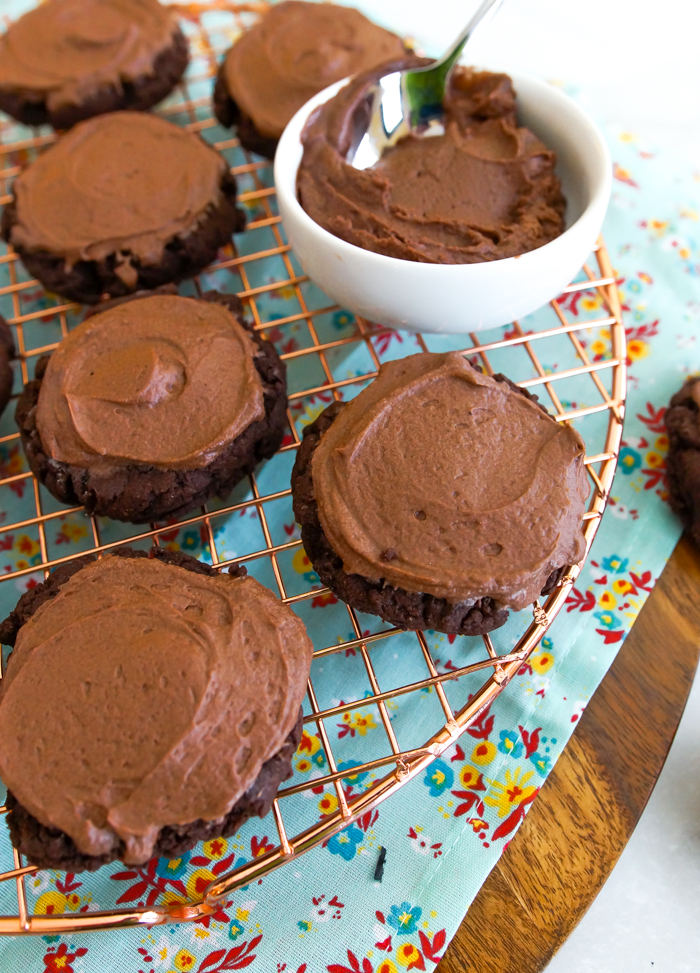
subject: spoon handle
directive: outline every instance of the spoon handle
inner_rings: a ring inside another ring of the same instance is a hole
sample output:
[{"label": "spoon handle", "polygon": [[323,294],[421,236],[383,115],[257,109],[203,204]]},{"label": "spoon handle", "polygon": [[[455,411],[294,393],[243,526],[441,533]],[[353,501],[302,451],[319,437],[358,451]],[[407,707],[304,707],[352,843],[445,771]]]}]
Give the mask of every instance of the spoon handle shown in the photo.
[{"label": "spoon handle", "polygon": [[432,117],[441,115],[443,99],[451,73],[467,43],[471,40],[477,28],[491,18],[504,0],[484,0],[454,43],[439,60],[423,68],[415,68],[405,72],[403,78],[404,105],[412,127],[428,121]]}]

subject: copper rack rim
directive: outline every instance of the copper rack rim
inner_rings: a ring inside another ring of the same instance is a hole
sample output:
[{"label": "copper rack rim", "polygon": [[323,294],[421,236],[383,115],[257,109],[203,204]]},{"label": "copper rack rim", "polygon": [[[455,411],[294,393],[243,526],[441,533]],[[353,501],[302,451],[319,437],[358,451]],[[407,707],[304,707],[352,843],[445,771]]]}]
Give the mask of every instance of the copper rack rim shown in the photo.
[{"label": "copper rack rim", "polygon": [[[280,788],[270,817],[279,838],[276,848],[215,880],[199,899],[167,905],[55,915],[33,914],[28,907],[25,879],[38,870],[13,851],[14,867],[0,873],[0,881],[16,882],[17,913],[0,917],[0,935],[68,933],[195,920],[214,913],[235,890],[287,863],[329,838],[394,794],[438,757],[493,703],[534,651],[564,604],[583,564],[569,565],[556,588],[540,603],[521,613],[522,631],[516,645],[500,655],[489,635],[472,641],[466,663],[455,670],[439,671],[424,635],[415,632],[425,663],[426,676],[384,691],[371,661],[376,647],[402,632],[391,627],[363,636],[354,610],[347,608],[353,636],[315,649],[314,659],[356,651],[372,688],[369,696],[321,708],[311,679],[304,726],[317,732],[328,759],[329,773]],[[520,382],[521,388],[540,386],[550,396],[557,421],[569,422],[606,412],[607,429],[601,450],[584,458],[593,493],[582,522],[588,552],[605,510],[620,449],[626,393],[626,345],[615,274],[602,238],[594,247],[596,269],[584,265],[582,278],[571,283],[551,305],[554,324],[529,334],[516,322],[507,335],[482,344],[475,335],[461,353],[476,358],[491,375],[490,352],[524,348],[537,374]],[[292,416],[300,403],[320,395],[324,404],[341,396],[341,390],[370,380],[380,365],[376,344],[389,330],[358,318],[354,334],[323,341],[319,336],[322,317],[338,310],[337,306],[309,307],[305,294],[306,276],[295,271],[273,202],[274,191],[261,180],[272,164],[244,152],[245,163],[231,169],[253,185],[238,197],[259,207],[245,232],[268,228],[274,244],[244,255],[222,256],[210,269],[228,269],[241,280],[237,292],[251,312],[255,329],[263,333],[291,325],[305,325],[309,343],[282,356],[290,362],[313,356],[325,376],[324,384],[292,391],[289,410],[291,438],[280,451],[296,450],[301,437]],[[275,537],[267,520],[267,503],[289,497],[289,489],[261,493],[256,476],[250,476],[250,496],[215,510],[204,507],[173,524],[142,525],[118,541],[102,541],[100,520],[90,516],[93,544],[89,549],[56,558],[47,537],[48,528],[83,510],[77,506],[43,513],[40,489],[30,473],[20,472],[0,478],[0,486],[32,485],[36,513],[2,526],[2,532],[25,530],[38,532],[41,562],[0,576],[0,582],[32,575],[47,576],[51,568],[93,552],[100,556],[117,546],[150,539],[156,545],[168,531],[195,526],[206,536],[212,562],[220,571],[233,564],[265,557],[271,563],[281,599],[289,606],[330,594],[327,588],[313,586],[295,595],[287,591],[279,559],[301,547],[301,540]],[[386,738],[387,752],[352,767],[353,776],[367,769],[380,775],[361,794],[346,793],[347,770],[339,770],[324,720],[367,706],[377,713]],[[266,7],[264,2],[236,3],[231,0],[209,0],[185,7],[188,33],[195,32],[209,69],[181,85],[180,100],[161,111],[168,118],[180,117],[192,131],[205,132],[215,125],[212,116],[202,117],[208,98],[191,97],[187,83],[213,76],[222,47],[214,47],[203,23],[191,23],[194,9],[230,11],[236,31],[243,29],[241,14],[256,14]],[[7,319],[16,331],[22,380],[28,380],[27,361],[57,346],[26,347],[25,324],[50,318],[60,323],[62,335],[69,333],[67,316],[78,310],[77,305],[59,300],[51,307],[22,314],[21,296],[40,286],[37,281],[18,279],[18,256],[9,250],[0,260],[8,269],[10,284],[0,288],[0,297],[12,299],[13,315]],[[410,706],[411,694],[427,687],[436,693],[442,712],[431,737],[415,749],[401,748],[391,724],[386,704],[400,697]],[[246,510],[256,510],[264,538],[264,546],[230,557],[217,547],[216,521]],[[290,797],[321,785],[338,800],[336,809],[299,833],[292,833],[285,816]],[[53,134],[6,142],[11,125],[0,123],[0,189],[5,189],[0,201],[10,199],[10,180],[21,171],[25,156],[52,143]],[[327,353],[355,342],[366,348],[372,366],[362,376],[336,376]],[[580,365],[566,369],[545,370],[536,352],[539,340],[561,335],[573,348]],[[262,318],[257,300],[265,294],[282,294],[289,290],[300,308],[269,322]],[[484,682],[455,712],[445,693],[446,685],[484,671]],[[248,272],[255,262],[272,257],[283,262],[285,275],[260,286],[252,283]],[[577,335],[595,330],[611,344],[601,360],[592,360]],[[560,399],[573,379],[584,382],[588,376],[590,400],[569,406]],[[568,304],[586,291],[596,297],[591,313],[569,316]],[[211,144],[223,150],[240,146],[233,136]],[[20,439],[17,432],[0,438],[8,446]],[[424,337],[417,337],[421,349],[429,350]]]}]

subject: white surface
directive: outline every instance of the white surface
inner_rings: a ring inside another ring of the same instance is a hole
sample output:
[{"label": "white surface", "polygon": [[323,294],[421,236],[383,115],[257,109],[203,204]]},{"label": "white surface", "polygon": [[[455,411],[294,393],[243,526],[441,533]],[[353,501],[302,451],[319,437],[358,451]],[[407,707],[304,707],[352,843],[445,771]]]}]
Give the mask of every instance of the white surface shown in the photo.
[{"label": "white surface", "polygon": [[[474,39],[467,60],[497,62],[550,79],[583,84],[589,97],[588,107],[598,119],[622,123],[626,128],[645,134],[650,142],[691,154],[700,164],[700,71],[698,67],[698,47],[700,43],[700,4],[691,0],[507,0],[491,21]],[[464,26],[479,0],[385,0],[338,0],[361,8],[390,27],[401,26],[414,35],[429,55],[440,54]]]},{"label": "white surface", "polygon": [[332,86],[309,101],[287,125],[275,154],[275,182],[280,213],[290,243],[302,267],[312,280],[338,303],[370,321],[412,331],[450,333],[467,333],[503,325],[528,314],[558,295],[573,278],[590,253],[600,231],[610,195],[611,163],[608,149],[598,129],[574,101],[557,88],[528,75],[510,71],[518,93],[518,118],[557,153],[557,168],[567,200],[567,230],[556,239],[522,256],[475,264],[448,264],[420,263],[377,254],[341,240],[314,222],[301,207],[296,196],[296,175],[302,155],[301,132],[314,109],[335,95],[344,82]]},{"label": "white surface", "polygon": [[[588,94],[586,105],[597,120],[615,122],[645,138],[648,144],[689,156],[700,172],[700,70],[697,63],[700,34],[700,5],[693,0],[594,0],[508,0],[473,47],[474,60],[493,60],[549,78],[580,84]],[[697,973],[700,969],[700,682],[697,678],[679,732],[649,805],[609,881],[577,929],[550,964],[546,973]],[[428,53],[437,54],[456,35],[476,5],[476,0],[432,0],[427,18],[425,0],[366,0],[364,7],[389,25],[404,24],[423,42]]]},{"label": "white surface", "polygon": [[548,966],[547,973],[694,973],[700,969],[700,680],[696,679],[681,725],[661,776],[642,818],[610,878],[583,920]]}]

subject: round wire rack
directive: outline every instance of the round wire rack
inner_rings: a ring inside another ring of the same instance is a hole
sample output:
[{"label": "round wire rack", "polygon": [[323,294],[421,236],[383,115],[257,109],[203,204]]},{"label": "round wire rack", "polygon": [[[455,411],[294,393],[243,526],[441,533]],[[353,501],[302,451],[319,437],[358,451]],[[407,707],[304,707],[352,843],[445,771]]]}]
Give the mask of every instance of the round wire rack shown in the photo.
[{"label": "round wire rack", "polygon": [[[370,689],[352,702],[321,699],[313,667],[305,704],[305,727],[317,737],[325,755],[325,772],[281,786],[270,818],[277,835],[262,854],[219,877],[194,899],[131,908],[46,915],[31,913],[24,880],[38,870],[10,848],[8,835],[0,834],[0,850],[13,866],[0,871],[0,882],[16,885],[16,912],[0,916],[0,934],[51,934],[200,919],[214,914],[233,892],[325,841],[405,786],[478,720],[531,655],[564,604],[582,565],[571,565],[543,603],[513,616],[508,642],[502,647],[496,633],[471,640],[469,661],[444,669],[427,634],[382,627],[368,634],[356,612],[343,605],[342,634],[315,640],[314,663],[337,659],[334,679],[343,678],[341,666],[359,662]],[[305,404],[321,399],[323,405],[363,386],[376,375],[388,331],[363,320],[341,316],[342,337],[322,326],[339,310],[315,293],[290,252],[275,205],[271,163],[242,151],[236,138],[226,138],[210,112],[211,81],[219,58],[231,41],[266,5],[214,1],[180,7],[194,56],[185,80],[158,113],[200,134],[232,159],[232,171],[239,181],[239,199],[250,211],[248,224],[233,250],[193,283],[198,291],[212,285],[210,275],[223,270],[249,309],[256,327],[284,349],[288,328],[305,328],[305,339],[281,354],[290,371],[289,434],[279,453],[293,453],[300,441],[299,417]],[[497,367],[513,378],[526,368],[520,387],[545,390],[557,421],[597,420],[595,436],[580,428],[589,446],[595,439],[598,451],[589,450],[585,461],[592,490],[583,526],[589,551],[608,499],[620,448],[626,391],[626,349],[619,297],[608,254],[602,238],[576,281],[526,330],[517,321],[486,343],[473,334],[461,345],[465,355],[492,375]],[[246,494],[235,493],[228,504],[208,505],[173,524],[151,524],[147,530],[126,525],[114,540],[105,522],[49,502],[31,473],[24,469],[0,477],[0,505],[6,488],[23,481],[35,510],[18,520],[4,513],[0,537],[22,530],[35,532],[41,562],[7,568],[0,581],[13,606],[21,578],[47,576],[53,567],[89,552],[99,553],[124,544],[158,544],[188,526],[200,532],[209,561],[223,569],[234,561],[252,566],[266,561],[281,599],[297,609],[328,594],[311,575],[303,591],[291,591],[285,560],[300,550],[300,539],[280,539],[271,525],[270,509],[281,501],[291,506],[290,489],[268,489],[259,470],[250,477]],[[80,318],[80,309],[43,293],[40,308],[27,310],[25,296],[35,295],[40,285],[29,278],[10,247],[0,254],[0,271],[9,282],[0,288],[0,306],[14,331],[22,382],[29,380],[37,357],[52,350]],[[360,710],[372,707],[383,730],[383,749],[370,757],[358,747],[351,774],[371,776],[371,785],[357,794],[348,783],[348,768],[336,756],[326,722]],[[51,131],[23,129],[5,121],[0,128],[0,205],[9,201],[12,180],[55,136]],[[432,733],[420,745],[402,746],[392,723],[391,707],[432,690],[437,707]],[[397,639],[416,639],[423,674],[395,675],[389,689],[373,658],[376,648]],[[216,525],[255,511],[263,542],[230,556],[222,547]],[[330,812],[302,829],[289,817],[285,807],[294,797],[321,788],[333,796]],[[70,517],[82,517],[89,526],[88,540],[78,551],[64,554],[51,543],[50,530]],[[368,367],[341,378],[336,362],[361,347]],[[555,338],[566,345],[569,367],[545,362],[539,352]],[[431,350],[431,336],[419,336],[403,353]],[[17,431],[0,437],[0,449],[17,445]],[[586,294],[590,313],[582,312],[580,298]],[[262,305],[274,296],[275,315]]]}]

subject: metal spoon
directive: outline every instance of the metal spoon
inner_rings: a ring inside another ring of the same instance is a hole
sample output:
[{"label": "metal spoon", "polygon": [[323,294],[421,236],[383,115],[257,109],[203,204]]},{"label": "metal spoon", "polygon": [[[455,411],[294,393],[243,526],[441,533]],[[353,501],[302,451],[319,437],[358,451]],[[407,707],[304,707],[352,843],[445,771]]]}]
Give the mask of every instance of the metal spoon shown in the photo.
[{"label": "metal spoon", "polygon": [[353,145],[347,155],[347,160],[354,168],[365,169],[375,164],[386,149],[394,145],[402,138],[410,134],[425,136],[444,134],[443,118],[444,114],[443,101],[450,76],[466,45],[472,38],[477,27],[486,22],[496,11],[504,0],[484,0],[464,30],[442,58],[428,66],[393,72],[379,79],[369,90],[362,115],[365,122],[356,131]]}]

